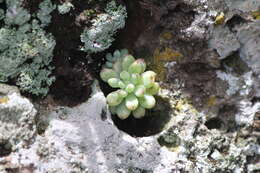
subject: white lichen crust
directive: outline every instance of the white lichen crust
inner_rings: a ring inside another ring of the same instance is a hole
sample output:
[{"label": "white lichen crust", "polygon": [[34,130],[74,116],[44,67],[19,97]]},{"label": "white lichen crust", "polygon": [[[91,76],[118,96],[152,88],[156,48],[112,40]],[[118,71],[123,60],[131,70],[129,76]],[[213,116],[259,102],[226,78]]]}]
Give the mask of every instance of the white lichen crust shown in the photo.
[{"label": "white lichen crust", "polygon": [[0,143],[9,143],[11,146],[12,152],[19,148],[20,149],[27,146],[32,142],[32,140],[36,134],[36,127],[35,123],[36,111],[32,103],[27,99],[21,96],[14,87],[8,87],[4,84],[0,84],[0,99],[2,102],[0,100]]}]

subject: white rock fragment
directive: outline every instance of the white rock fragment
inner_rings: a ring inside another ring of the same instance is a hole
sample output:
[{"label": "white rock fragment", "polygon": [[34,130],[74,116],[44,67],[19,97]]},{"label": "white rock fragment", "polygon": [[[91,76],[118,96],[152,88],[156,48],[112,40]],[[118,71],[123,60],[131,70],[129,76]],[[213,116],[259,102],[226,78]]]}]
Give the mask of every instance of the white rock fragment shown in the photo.
[{"label": "white rock fragment", "polygon": [[213,150],[215,151],[211,154],[211,158],[215,159],[216,160],[223,160],[224,158],[221,153],[217,150]]},{"label": "white rock fragment", "polygon": [[254,104],[250,101],[246,100],[241,100],[238,104],[237,106],[239,111],[238,112],[235,116],[235,120],[238,125],[245,125],[249,126],[253,124],[255,115],[259,110],[260,112],[260,103],[258,102]]}]

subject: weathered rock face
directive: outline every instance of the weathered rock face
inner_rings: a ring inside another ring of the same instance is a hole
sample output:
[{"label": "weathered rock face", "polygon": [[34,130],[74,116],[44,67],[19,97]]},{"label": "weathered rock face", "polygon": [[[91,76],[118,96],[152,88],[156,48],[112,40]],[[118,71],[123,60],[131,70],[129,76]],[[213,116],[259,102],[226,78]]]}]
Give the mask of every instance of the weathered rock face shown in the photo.
[{"label": "weathered rock face", "polygon": [[92,96],[89,101],[74,108],[61,107],[52,112],[48,115],[49,119],[49,124],[43,135],[35,137],[35,142],[25,148],[21,147],[7,156],[2,157],[0,161],[0,168],[1,172],[5,173],[9,170],[20,172],[28,171],[38,173],[43,173],[47,172],[52,173],[70,172],[81,173],[127,173],[132,172],[137,173],[142,172],[159,173],[203,172],[207,173],[219,171],[226,172],[234,171],[241,172],[250,168],[255,165],[248,165],[246,158],[259,153],[259,146],[256,145],[256,138],[252,137],[245,139],[234,133],[226,134],[216,129],[209,129],[204,125],[206,120],[204,114],[198,112],[189,104],[185,100],[178,92],[174,93],[168,90],[162,90],[160,94],[163,98],[168,99],[172,106],[179,104],[178,109],[171,113],[171,119],[165,131],[150,137],[135,138],[117,129],[110,117],[106,104],[105,98],[102,92],[95,87]]},{"label": "weathered rock face", "polygon": [[[35,123],[41,124],[41,118],[34,122],[36,112],[32,105],[29,101],[10,89],[6,90],[0,87],[0,92],[5,93],[0,98],[0,172],[6,173],[11,171],[15,172],[56,173],[142,173],[180,173],[184,172],[193,173],[209,173],[228,172],[242,173],[246,172],[254,173],[260,170],[259,165],[260,148],[259,144],[260,92],[260,82],[259,21],[253,18],[249,12],[258,10],[260,1],[252,1],[248,2],[231,0],[225,1],[200,1],[186,0],[174,1],[167,0],[163,1],[143,1],[142,5],[151,15],[151,21],[147,23],[147,27],[137,38],[137,42],[129,48],[134,47],[136,56],[147,57],[150,67],[156,69],[164,88],[159,95],[170,103],[171,108],[169,121],[162,132],[152,136],[135,138],[118,129],[111,119],[103,93],[94,84],[92,97],[86,102],[74,108],[58,107],[52,112],[38,112],[47,125],[40,135],[36,135]],[[215,19],[220,12],[224,12],[223,21],[215,23]]]},{"label": "weathered rock face", "polygon": [[[175,85],[174,89],[180,89],[183,94],[189,97],[195,107],[199,110],[205,113],[208,119],[216,117],[225,120],[224,113],[226,106],[230,108],[230,115],[228,119],[240,125],[243,120],[239,120],[246,111],[252,108],[255,110],[248,114],[250,121],[243,125],[249,126],[253,124],[255,115],[259,110],[257,102],[259,102],[259,77],[260,73],[259,60],[260,55],[259,48],[259,21],[256,13],[260,6],[260,2],[256,1],[245,2],[243,1],[216,1],[212,0],[206,1],[197,1],[189,0],[170,2],[172,1],[165,0],[164,3],[143,1],[142,8],[151,14],[150,20],[144,30],[137,39],[134,48],[137,57],[147,57],[150,67],[155,69],[161,80]],[[250,102],[249,107],[245,108],[245,102]],[[232,128],[235,126],[229,126],[226,128]],[[170,4],[167,7],[163,4]]]},{"label": "weathered rock face", "polygon": [[36,116],[36,111],[33,106],[33,105],[28,99],[21,97],[20,93],[19,93],[17,88],[2,84],[0,84],[0,158],[2,154],[3,155],[8,154],[8,152],[14,151],[19,148],[19,149],[28,146],[28,143],[32,142],[33,137],[35,136],[36,128],[35,122],[34,120]]}]

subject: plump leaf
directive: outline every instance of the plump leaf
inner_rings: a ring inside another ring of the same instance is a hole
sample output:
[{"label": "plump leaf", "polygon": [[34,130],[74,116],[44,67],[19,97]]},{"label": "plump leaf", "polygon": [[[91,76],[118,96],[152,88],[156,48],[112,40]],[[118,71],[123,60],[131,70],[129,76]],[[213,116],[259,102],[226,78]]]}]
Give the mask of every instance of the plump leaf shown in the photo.
[{"label": "plump leaf", "polygon": [[135,58],[131,55],[126,55],[125,57],[124,55],[122,62],[122,66],[123,70],[127,71],[129,67],[135,60]]},{"label": "plump leaf", "polygon": [[145,94],[146,88],[142,85],[138,85],[135,89],[134,93],[137,97],[141,97]]},{"label": "plump leaf", "polygon": [[117,92],[111,92],[111,93],[107,95],[106,99],[109,106],[114,106],[118,105],[122,102],[123,98],[121,97],[120,96]]},{"label": "plump leaf", "polygon": [[135,90],[135,86],[134,85],[130,83],[130,84],[127,85],[125,89],[128,93],[130,93],[134,91]]},{"label": "plump leaf", "polygon": [[139,74],[144,72],[146,67],[146,64],[144,60],[142,59],[138,59],[136,60],[129,66],[128,71],[130,73],[137,73]]},{"label": "plump leaf", "polygon": [[128,95],[125,100],[126,106],[129,110],[135,110],[138,106],[139,102],[138,104],[138,100],[134,94],[130,94],[132,95]]},{"label": "plump leaf", "polygon": [[120,74],[120,78],[123,80],[129,80],[130,78],[130,74],[126,71],[122,71]]},{"label": "plump leaf", "polygon": [[145,108],[144,108],[140,106],[135,110],[133,112],[133,116],[138,119],[141,118],[145,116]]},{"label": "plump leaf", "polygon": [[117,105],[116,112],[116,113],[119,118],[123,120],[124,119],[128,118],[131,113],[131,111],[126,107],[125,102],[122,102],[118,107]]},{"label": "plump leaf", "polygon": [[153,84],[155,81],[156,73],[152,71],[147,71],[143,73],[142,76],[142,81],[143,83],[146,88],[150,88]]},{"label": "plump leaf", "polygon": [[145,94],[143,97],[139,98],[140,105],[145,108],[148,109],[150,109],[154,107],[156,102],[154,97],[151,95]]},{"label": "plump leaf", "polygon": [[151,84],[153,85],[149,88],[147,89],[146,90],[147,94],[154,95],[156,95],[158,92],[160,88],[159,83],[155,82]]},{"label": "plump leaf", "polygon": [[103,68],[100,73],[100,76],[103,81],[107,82],[108,80],[108,79],[112,78],[116,78],[117,76],[117,74],[114,70],[106,68]]}]

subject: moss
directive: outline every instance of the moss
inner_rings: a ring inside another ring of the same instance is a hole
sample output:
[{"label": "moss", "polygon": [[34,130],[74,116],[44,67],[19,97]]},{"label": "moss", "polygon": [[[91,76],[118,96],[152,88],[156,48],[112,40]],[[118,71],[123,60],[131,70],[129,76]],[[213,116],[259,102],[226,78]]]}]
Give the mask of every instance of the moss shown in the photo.
[{"label": "moss", "polygon": [[170,150],[174,150],[178,149],[179,144],[180,146],[181,140],[178,136],[177,134],[176,134],[170,129],[168,132],[162,135],[158,138],[158,141],[161,146],[167,146],[165,147],[172,149]]},{"label": "moss", "polygon": [[252,17],[257,20],[260,20],[260,11],[255,11],[251,12]]},{"label": "moss", "polygon": [[217,100],[216,97],[217,96],[210,96],[207,101],[206,104],[208,107],[211,107],[215,105]]},{"label": "moss", "polygon": [[170,40],[174,37],[173,36],[171,32],[165,32],[161,34],[161,38],[162,38],[166,40]]},{"label": "moss", "polygon": [[165,79],[166,72],[166,68],[164,67],[167,62],[172,61],[180,61],[183,57],[183,56],[180,52],[176,51],[175,51],[172,49],[167,47],[161,51],[158,48],[154,51],[152,60],[150,64],[149,64],[152,70],[153,69],[158,75],[158,79],[163,80]]}]

